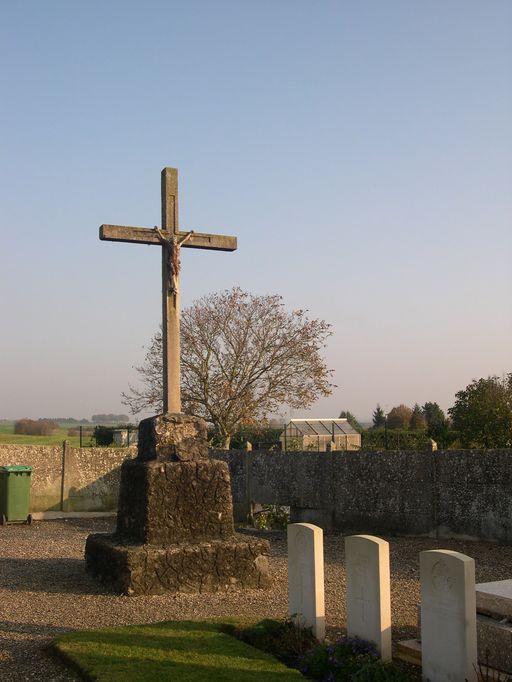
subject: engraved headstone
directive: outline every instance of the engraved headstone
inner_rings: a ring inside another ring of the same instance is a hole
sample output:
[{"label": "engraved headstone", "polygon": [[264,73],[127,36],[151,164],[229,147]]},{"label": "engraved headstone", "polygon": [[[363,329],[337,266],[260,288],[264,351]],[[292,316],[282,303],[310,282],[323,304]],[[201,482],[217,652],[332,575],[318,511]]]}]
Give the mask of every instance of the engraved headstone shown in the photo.
[{"label": "engraved headstone", "polygon": [[475,582],[475,565],[473,559],[463,554],[447,550],[428,550],[420,553],[421,611],[422,671],[424,678],[432,682],[460,681],[477,682],[477,648]]},{"label": "engraved headstone", "polygon": [[389,544],[380,538],[367,535],[357,535],[345,537],[345,556],[347,580],[347,635],[374,642],[384,661],[391,661],[391,622],[390,589]]},{"label": "engraved headstone", "polygon": [[288,582],[289,614],[300,625],[313,628],[313,632],[317,639],[323,640],[325,635],[324,582],[323,535],[322,529],[311,524],[305,523],[289,524],[287,530],[288,552]]}]

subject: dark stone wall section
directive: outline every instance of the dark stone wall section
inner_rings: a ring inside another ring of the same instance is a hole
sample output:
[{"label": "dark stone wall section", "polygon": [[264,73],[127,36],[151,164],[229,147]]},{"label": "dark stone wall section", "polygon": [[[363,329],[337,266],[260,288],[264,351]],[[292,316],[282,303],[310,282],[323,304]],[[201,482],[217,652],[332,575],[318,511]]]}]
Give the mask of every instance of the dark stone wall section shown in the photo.
[{"label": "dark stone wall section", "polygon": [[346,532],[415,535],[429,535],[435,537],[457,537],[486,540],[512,544],[512,450],[491,450],[415,452],[338,452],[324,453],[306,452],[280,453],[260,451],[249,452],[212,450],[209,457],[227,462],[230,468],[235,516],[236,521],[244,521],[252,503],[285,505],[291,507],[292,522],[303,521],[316,523],[327,529],[338,529]]}]

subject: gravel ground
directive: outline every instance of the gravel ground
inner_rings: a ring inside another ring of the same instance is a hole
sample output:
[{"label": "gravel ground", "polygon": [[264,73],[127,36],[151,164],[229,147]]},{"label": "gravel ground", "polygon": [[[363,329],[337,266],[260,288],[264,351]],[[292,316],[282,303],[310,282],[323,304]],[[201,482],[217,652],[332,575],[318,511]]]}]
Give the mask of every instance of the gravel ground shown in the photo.
[{"label": "gravel ground", "polygon": [[[287,602],[287,578],[285,533],[254,533],[270,539],[272,547],[271,566],[274,583],[272,590],[207,594],[128,597],[114,595],[92,581],[85,571],[83,553],[86,536],[94,532],[112,532],[113,519],[74,519],[56,521],[34,522],[32,526],[10,525],[0,528],[0,680],[52,682],[77,681],[78,677],[45,652],[54,637],[65,631],[176,619],[194,619],[212,616],[285,617]],[[424,549],[443,548],[463,552],[475,558],[477,583],[510,578],[512,573],[512,547],[481,543],[411,538],[386,538],[390,543],[391,559],[393,634],[395,640],[414,636],[419,598],[418,569],[418,553]],[[345,585],[343,535],[335,532],[325,534],[325,581],[327,630],[332,634],[343,630],[345,619]]]}]

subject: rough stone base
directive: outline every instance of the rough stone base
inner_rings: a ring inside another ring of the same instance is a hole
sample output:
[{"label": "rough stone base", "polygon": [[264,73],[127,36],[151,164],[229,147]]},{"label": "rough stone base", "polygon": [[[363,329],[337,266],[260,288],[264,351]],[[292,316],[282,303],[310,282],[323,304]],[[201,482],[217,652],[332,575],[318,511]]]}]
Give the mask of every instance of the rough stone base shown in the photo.
[{"label": "rough stone base", "polygon": [[116,534],[127,544],[137,544],[163,547],[184,543],[189,544],[230,539],[234,533],[231,487],[228,466],[225,462],[204,460],[186,462],[156,461],[141,461],[137,459],[124,462],[122,466],[117,525]]},{"label": "rough stone base", "polygon": [[97,579],[113,588],[116,592],[128,595],[161,594],[168,592],[200,593],[245,588],[268,588],[271,583],[268,566],[269,542],[260,539],[240,540],[234,537],[228,540],[217,540],[188,545],[175,545],[167,547],[156,547],[148,545],[121,545],[116,537],[111,535],[96,534],[88,536],[86,546],[86,561],[88,571]]}]

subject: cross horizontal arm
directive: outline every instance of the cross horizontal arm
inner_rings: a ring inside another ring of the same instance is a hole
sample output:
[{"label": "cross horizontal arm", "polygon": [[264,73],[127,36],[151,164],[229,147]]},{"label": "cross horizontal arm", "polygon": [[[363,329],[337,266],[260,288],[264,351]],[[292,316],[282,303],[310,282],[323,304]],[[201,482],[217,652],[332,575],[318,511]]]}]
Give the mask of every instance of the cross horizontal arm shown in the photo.
[{"label": "cross horizontal arm", "polygon": [[[100,240],[113,241],[129,243],[138,243],[152,245],[161,245],[161,239],[159,234],[156,230],[149,228],[111,225],[104,224],[100,226],[99,233]],[[183,244],[183,248],[210,249],[224,251],[233,251],[237,249],[237,238],[230,236],[192,232],[189,237]],[[159,233],[166,238],[170,238],[174,233],[162,230]],[[176,236],[180,242],[180,238],[186,237],[189,233],[185,232],[178,232]]]}]

